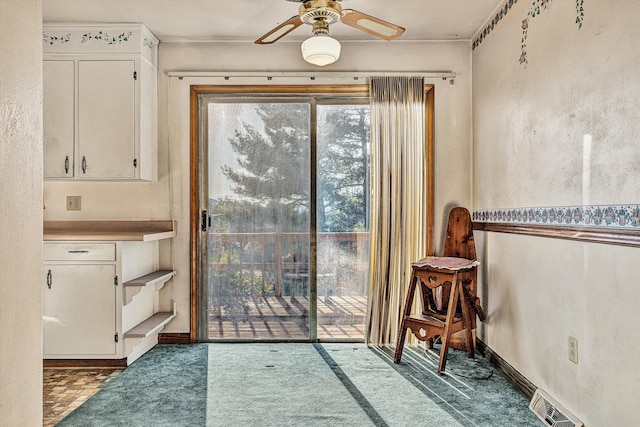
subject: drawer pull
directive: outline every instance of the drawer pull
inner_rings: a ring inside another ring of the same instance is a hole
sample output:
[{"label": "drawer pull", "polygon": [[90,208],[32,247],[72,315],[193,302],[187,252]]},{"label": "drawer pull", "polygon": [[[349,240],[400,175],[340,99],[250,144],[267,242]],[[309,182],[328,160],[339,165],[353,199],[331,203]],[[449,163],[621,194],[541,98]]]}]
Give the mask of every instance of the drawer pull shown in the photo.
[{"label": "drawer pull", "polygon": [[89,250],[69,250],[68,253],[89,253]]},{"label": "drawer pull", "polygon": [[46,280],[48,288],[49,289],[51,289],[52,283],[52,277],[51,270],[49,269],[47,274],[47,278]]}]

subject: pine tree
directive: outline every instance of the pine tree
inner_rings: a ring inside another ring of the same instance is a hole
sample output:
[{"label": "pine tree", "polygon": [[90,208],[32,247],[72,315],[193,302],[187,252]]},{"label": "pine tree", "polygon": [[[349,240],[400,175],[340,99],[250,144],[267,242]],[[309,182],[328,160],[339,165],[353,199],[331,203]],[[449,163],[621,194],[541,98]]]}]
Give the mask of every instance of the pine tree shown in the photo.
[{"label": "pine tree", "polygon": [[304,224],[308,222],[309,174],[309,106],[305,104],[260,104],[255,110],[265,126],[263,131],[243,121],[242,129],[237,129],[229,141],[237,157],[240,168],[233,168],[228,165],[223,166],[223,174],[233,183],[232,188],[237,196],[242,196],[242,201],[225,201],[232,212],[250,214],[252,218],[248,222],[253,225],[253,231],[274,231],[277,225],[280,231],[300,231],[300,227],[309,228]]},{"label": "pine tree", "polygon": [[[307,104],[261,104],[255,109],[264,126],[264,130],[243,121],[242,129],[236,129],[229,142],[237,156],[238,167],[223,166],[223,174],[231,181],[235,197],[224,198],[216,208],[216,212],[225,216],[227,229],[218,231],[250,232],[269,231],[295,231],[308,230],[310,182],[309,163],[310,159],[309,108]],[[368,173],[369,151],[369,106],[359,105],[323,105],[318,140],[318,231],[359,231],[368,229],[369,178]]]},{"label": "pine tree", "polygon": [[326,106],[326,123],[330,124],[331,131],[319,139],[319,181],[318,222],[320,231],[360,231],[368,229],[369,179],[368,171],[369,155],[369,111],[368,106],[357,105],[349,106]]}]

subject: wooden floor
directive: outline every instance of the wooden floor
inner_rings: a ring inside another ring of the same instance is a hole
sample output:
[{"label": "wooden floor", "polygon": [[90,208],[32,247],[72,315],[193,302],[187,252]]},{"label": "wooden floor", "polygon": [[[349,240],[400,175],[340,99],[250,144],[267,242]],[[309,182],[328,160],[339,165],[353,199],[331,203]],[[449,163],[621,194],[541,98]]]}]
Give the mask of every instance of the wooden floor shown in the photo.
[{"label": "wooden floor", "polygon": [[[209,326],[209,339],[250,340],[303,340],[309,338],[309,299],[305,297],[285,297],[247,298],[239,300],[231,306],[215,308],[211,311]],[[363,339],[366,315],[366,297],[320,296],[317,301],[317,334],[319,339]]]}]

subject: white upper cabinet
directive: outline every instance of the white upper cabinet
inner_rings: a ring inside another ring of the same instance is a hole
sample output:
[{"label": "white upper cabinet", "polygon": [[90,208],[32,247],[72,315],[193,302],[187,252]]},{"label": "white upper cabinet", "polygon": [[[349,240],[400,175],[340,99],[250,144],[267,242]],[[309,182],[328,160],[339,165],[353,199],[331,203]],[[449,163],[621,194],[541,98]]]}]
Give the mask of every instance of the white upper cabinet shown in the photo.
[{"label": "white upper cabinet", "polygon": [[119,180],[143,180],[152,181],[157,179],[157,39],[141,24],[112,25],[54,25],[44,24],[44,177],[48,179]]},{"label": "white upper cabinet", "polygon": [[43,98],[51,102],[51,107],[44,107],[44,127],[45,131],[44,144],[46,152],[44,159],[44,176],[49,177],[61,178],[74,176],[74,136],[75,114],[74,110],[75,102],[75,61],[61,60],[59,61],[44,61],[43,70],[44,82],[44,89]]},{"label": "white upper cabinet", "polygon": [[78,61],[78,149],[80,161],[79,176],[89,178],[135,178],[135,161],[136,157],[135,144],[135,111],[134,80],[135,66],[134,61]]}]

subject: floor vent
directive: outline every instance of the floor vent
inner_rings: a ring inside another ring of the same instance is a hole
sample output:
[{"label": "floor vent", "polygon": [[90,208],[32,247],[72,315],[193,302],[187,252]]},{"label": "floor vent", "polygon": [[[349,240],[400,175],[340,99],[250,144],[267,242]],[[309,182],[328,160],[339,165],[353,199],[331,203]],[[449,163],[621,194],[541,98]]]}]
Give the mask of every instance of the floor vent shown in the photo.
[{"label": "floor vent", "polygon": [[543,421],[548,425],[554,427],[581,427],[584,425],[576,417],[564,408],[556,401],[544,391],[537,389],[534,394],[530,403],[529,408]]}]

